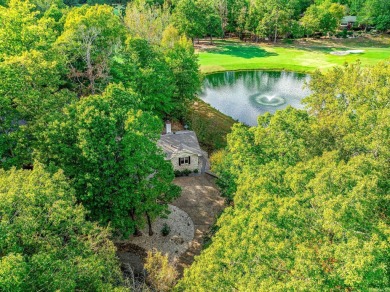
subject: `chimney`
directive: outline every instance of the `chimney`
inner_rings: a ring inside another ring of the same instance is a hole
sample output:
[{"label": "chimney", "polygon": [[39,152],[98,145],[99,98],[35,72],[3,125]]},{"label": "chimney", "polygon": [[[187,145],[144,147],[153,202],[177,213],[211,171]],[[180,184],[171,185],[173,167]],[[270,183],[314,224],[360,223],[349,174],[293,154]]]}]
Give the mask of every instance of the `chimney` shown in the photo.
[{"label": "chimney", "polygon": [[171,128],[171,122],[170,121],[166,121],[166,134],[172,133]]}]

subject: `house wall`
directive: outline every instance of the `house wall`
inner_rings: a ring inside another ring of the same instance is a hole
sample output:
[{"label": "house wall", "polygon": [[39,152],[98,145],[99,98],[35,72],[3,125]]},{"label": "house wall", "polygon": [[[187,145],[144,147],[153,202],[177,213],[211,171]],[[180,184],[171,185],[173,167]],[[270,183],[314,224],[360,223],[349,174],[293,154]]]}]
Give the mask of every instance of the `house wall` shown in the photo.
[{"label": "house wall", "polygon": [[[200,170],[199,169],[199,158],[197,155],[193,154],[183,153],[183,154],[176,156],[175,156],[171,158],[171,162],[175,171],[176,170],[182,171],[187,169],[193,171],[196,169]],[[187,164],[183,165],[179,165],[179,158],[182,158],[187,157],[190,156],[190,163],[188,166]]]}]

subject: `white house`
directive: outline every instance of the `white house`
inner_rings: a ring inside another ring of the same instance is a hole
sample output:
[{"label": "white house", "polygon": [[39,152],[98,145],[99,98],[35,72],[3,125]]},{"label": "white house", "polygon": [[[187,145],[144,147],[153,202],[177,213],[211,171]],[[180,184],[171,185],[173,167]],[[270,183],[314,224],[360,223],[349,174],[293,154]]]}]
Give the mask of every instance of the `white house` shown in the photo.
[{"label": "white house", "polygon": [[188,170],[193,171],[197,169],[201,174],[206,170],[208,162],[207,161],[207,153],[200,148],[195,132],[186,130],[180,131],[172,132],[170,123],[167,123],[166,128],[166,134],[161,135],[160,139],[157,144],[162,148],[166,155],[166,159],[170,160],[175,170],[183,171],[184,170]]}]

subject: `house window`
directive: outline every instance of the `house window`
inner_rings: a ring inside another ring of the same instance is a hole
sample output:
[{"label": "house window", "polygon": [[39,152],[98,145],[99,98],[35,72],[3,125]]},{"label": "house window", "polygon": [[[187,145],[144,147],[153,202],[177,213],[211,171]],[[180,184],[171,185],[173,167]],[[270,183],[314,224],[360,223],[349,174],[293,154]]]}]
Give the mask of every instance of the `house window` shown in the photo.
[{"label": "house window", "polygon": [[190,156],[187,157],[179,158],[179,166],[184,165],[189,165],[190,163]]}]

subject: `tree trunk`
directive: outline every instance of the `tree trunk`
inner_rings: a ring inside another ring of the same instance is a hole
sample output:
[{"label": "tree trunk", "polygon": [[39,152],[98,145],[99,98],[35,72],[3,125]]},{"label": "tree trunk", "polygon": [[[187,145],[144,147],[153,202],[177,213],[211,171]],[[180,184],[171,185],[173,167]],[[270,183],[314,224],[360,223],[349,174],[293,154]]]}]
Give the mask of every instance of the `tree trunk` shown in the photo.
[{"label": "tree trunk", "polygon": [[[134,208],[130,210],[129,214],[132,220],[135,222],[136,218],[135,217],[135,212]],[[135,228],[133,235],[136,236],[142,236],[142,234],[136,225]]]},{"label": "tree trunk", "polygon": [[152,236],[154,234],[152,228],[152,224],[151,219],[148,213],[146,211],[145,215],[146,214],[148,224],[149,232],[149,236]]},{"label": "tree trunk", "polygon": [[91,57],[91,43],[87,44],[86,57],[87,72],[87,76],[89,80],[90,84],[90,89],[92,94],[96,93],[95,92],[95,80],[94,75],[92,62]]},{"label": "tree trunk", "polygon": [[276,43],[277,37],[277,26],[275,26],[274,39],[274,43]]}]

